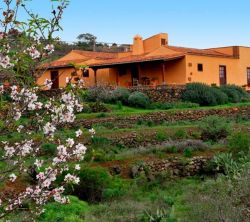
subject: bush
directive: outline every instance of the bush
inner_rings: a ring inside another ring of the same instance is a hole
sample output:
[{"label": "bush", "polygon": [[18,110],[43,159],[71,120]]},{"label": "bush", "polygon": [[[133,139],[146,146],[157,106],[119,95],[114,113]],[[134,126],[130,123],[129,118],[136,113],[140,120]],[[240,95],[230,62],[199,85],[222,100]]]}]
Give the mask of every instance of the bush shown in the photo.
[{"label": "bush", "polygon": [[41,214],[41,215],[38,220],[38,221],[49,222],[53,221],[54,222],[84,222],[85,215],[84,215],[89,209],[88,205],[84,202],[79,200],[77,197],[71,196],[70,197],[70,204],[63,205],[59,203],[50,203],[45,206],[45,212]]},{"label": "bush", "polygon": [[182,93],[182,98],[184,101],[188,101],[193,103],[197,103],[204,106],[219,105],[225,104],[229,102],[240,102],[242,99],[247,97],[247,93],[242,89],[239,87],[230,85],[226,85],[221,87],[210,86],[202,83],[189,83],[191,84],[187,84],[186,90]]},{"label": "bush", "polygon": [[112,91],[108,88],[103,86],[96,86],[98,87],[89,88],[86,92],[85,99],[90,102],[100,102],[109,103],[113,102],[114,98],[113,97]]},{"label": "bush", "polygon": [[244,152],[242,153],[247,154],[249,152],[250,146],[250,137],[248,133],[242,132],[237,132],[235,133],[229,137],[228,144],[228,146],[233,153],[239,153]]},{"label": "bush", "polygon": [[187,132],[183,129],[178,129],[174,134],[173,138],[176,139],[186,139],[188,137]]},{"label": "bush", "polygon": [[143,93],[139,92],[134,92],[129,96],[128,101],[129,105],[134,107],[145,108],[149,106],[150,102],[149,97]]},{"label": "bush", "polygon": [[185,157],[189,157],[188,158],[192,157],[192,153],[191,149],[187,148],[185,149],[184,149],[183,153]]},{"label": "bush", "polygon": [[207,140],[218,141],[219,139],[226,138],[229,134],[230,130],[230,127],[225,118],[224,118],[217,116],[208,116],[208,117],[202,120],[199,127],[201,131],[201,138],[206,141]]},{"label": "bush", "polygon": [[216,105],[222,105],[228,103],[229,101],[227,94],[220,90],[219,88],[215,87],[211,87],[211,89],[210,89],[213,95],[215,96],[216,100]]},{"label": "bush", "polygon": [[223,91],[223,92],[227,94],[229,101],[230,102],[235,103],[240,102],[245,99],[249,99],[249,96],[245,90],[238,86],[234,85],[224,85],[219,88]]},{"label": "bush", "polygon": [[206,106],[217,105],[217,102],[215,92],[214,90],[211,90],[211,87],[205,84],[201,83],[191,83],[186,85],[186,90],[184,90],[181,96],[184,101],[192,102],[193,103],[197,103],[203,106]]},{"label": "bush", "polygon": [[128,105],[128,99],[130,95],[130,91],[128,89],[124,88],[118,88],[114,90],[113,93],[113,98],[115,102],[121,101],[122,103],[126,105],[127,103]]},{"label": "bush", "polygon": [[80,183],[74,187],[74,191],[73,194],[77,196],[82,200],[85,200],[89,202],[99,202],[105,199],[116,196],[119,196],[123,194],[123,184],[119,183],[118,179],[116,180],[112,178],[112,177],[105,169],[101,168],[85,168],[80,171],[79,175],[80,179]]}]

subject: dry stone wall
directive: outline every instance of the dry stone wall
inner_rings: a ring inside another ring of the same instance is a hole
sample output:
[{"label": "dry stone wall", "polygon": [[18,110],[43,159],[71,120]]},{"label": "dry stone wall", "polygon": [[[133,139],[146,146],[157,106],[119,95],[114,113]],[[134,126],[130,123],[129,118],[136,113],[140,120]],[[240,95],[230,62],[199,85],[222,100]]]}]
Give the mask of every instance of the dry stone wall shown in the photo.
[{"label": "dry stone wall", "polygon": [[151,121],[157,124],[159,124],[164,121],[168,122],[185,121],[193,121],[200,120],[208,116],[217,115],[223,117],[230,117],[235,118],[238,116],[242,118],[250,118],[250,106],[246,106],[246,107],[215,109],[184,110],[176,111],[154,112],[146,114],[140,114],[131,116],[123,117],[110,117],[95,119],[86,119],[78,120],[77,124],[87,128],[89,128],[96,124],[113,123],[117,126],[123,126],[127,127],[131,124],[135,124],[139,121]]},{"label": "dry stone wall", "polygon": [[138,91],[148,95],[148,96],[152,102],[159,102],[163,103],[170,102],[176,102],[181,100],[181,95],[184,90],[185,90],[185,86],[163,86],[156,88],[152,88],[139,87],[131,88],[130,90],[131,92]]}]

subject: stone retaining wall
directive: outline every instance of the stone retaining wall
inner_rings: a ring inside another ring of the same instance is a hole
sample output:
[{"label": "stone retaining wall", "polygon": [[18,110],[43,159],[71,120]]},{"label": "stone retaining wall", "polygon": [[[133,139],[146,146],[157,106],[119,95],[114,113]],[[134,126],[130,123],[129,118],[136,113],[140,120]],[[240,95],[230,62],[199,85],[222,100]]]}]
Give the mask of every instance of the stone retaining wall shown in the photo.
[{"label": "stone retaining wall", "polygon": [[135,124],[139,121],[151,121],[157,124],[159,124],[164,121],[168,122],[183,121],[188,121],[192,120],[193,121],[200,120],[208,116],[217,115],[223,117],[230,117],[234,118],[238,116],[248,118],[250,118],[250,107],[246,106],[246,107],[231,108],[217,109],[211,109],[189,110],[178,111],[170,112],[172,111],[164,112],[154,112],[146,114],[141,114],[125,117],[112,117],[92,119],[86,119],[78,120],[76,124],[80,125],[84,127],[89,128],[96,124],[113,123],[117,126],[121,127],[122,126],[127,126],[130,124]]},{"label": "stone retaining wall", "polygon": [[175,85],[177,86],[163,86],[155,88],[136,87],[131,88],[130,90],[131,92],[138,91],[148,95],[148,96],[152,102],[160,102],[164,103],[169,102],[176,102],[181,100],[181,95],[184,90],[185,90],[185,86],[179,86]]},{"label": "stone retaining wall", "polygon": [[154,161],[150,161],[142,164],[131,167],[131,177],[134,178],[139,176],[142,174],[146,175],[149,179],[160,173],[166,173],[170,175],[168,176],[175,177],[184,177],[198,175],[202,174],[205,170],[209,161],[210,161],[212,157],[197,156],[187,159],[184,163],[184,161],[177,157],[175,157],[171,159],[166,159]]}]

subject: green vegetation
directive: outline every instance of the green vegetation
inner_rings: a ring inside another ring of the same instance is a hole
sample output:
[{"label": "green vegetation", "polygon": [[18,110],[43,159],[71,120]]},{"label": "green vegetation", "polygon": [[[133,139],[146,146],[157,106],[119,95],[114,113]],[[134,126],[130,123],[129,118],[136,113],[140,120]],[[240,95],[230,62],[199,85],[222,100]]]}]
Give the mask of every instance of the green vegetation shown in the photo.
[{"label": "green vegetation", "polygon": [[[214,86],[212,90],[216,98],[216,104],[223,104],[218,106],[200,107],[200,101],[192,101],[168,103],[150,103],[148,97],[137,92],[131,94],[128,90],[120,88],[113,91],[112,95],[108,94],[106,89],[92,89],[81,94],[85,112],[78,115],[76,125],[64,125],[54,137],[63,140],[74,137],[76,128],[83,131],[83,141],[88,149],[84,160],[80,163],[81,167],[79,174],[81,180],[79,184],[67,187],[66,194],[70,196],[71,203],[63,205],[52,202],[45,206],[45,211],[40,217],[38,221],[109,222],[146,222],[150,221],[173,222],[207,221],[248,221],[247,214],[249,199],[249,193],[250,131],[249,126],[250,120],[248,116],[236,115],[225,117],[216,115],[198,118],[194,120],[185,119],[175,120],[174,114],[190,113],[194,110],[201,111],[230,108],[249,107],[250,103],[244,101],[245,96],[242,92],[241,103],[229,104],[224,104],[226,98],[232,102],[228,89],[241,94],[240,90],[231,86],[221,89]],[[29,137],[42,145],[41,155],[48,158],[57,152],[57,146],[43,141],[43,137],[39,134],[33,134]],[[14,131],[5,135],[0,139],[13,143],[21,140]],[[198,160],[202,157],[208,160],[200,170],[187,176],[186,171],[194,169],[204,162]],[[164,119],[155,121],[154,115],[172,117],[168,120]],[[92,137],[87,130],[92,126],[97,133]],[[150,163],[159,164],[159,168],[154,171],[150,168]],[[213,99],[204,95],[204,104]],[[83,125],[84,121],[93,121],[94,125]],[[20,120],[24,125],[30,119],[24,118]],[[198,86],[199,90],[206,91],[206,86]],[[169,168],[162,170],[164,160]],[[131,116],[132,122],[121,121]],[[196,166],[189,165],[198,161]],[[12,220],[17,222],[19,217]],[[150,118],[143,118],[146,114]],[[175,168],[171,168],[175,164]]]},{"label": "green vegetation", "polygon": [[70,199],[70,203],[66,205],[62,205],[58,203],[51,203],[47,204],[45,208],[45,212],[41,215],[38,221],[45,222],[52,222],[50,221],[57,222],[87,222],[87,220],[85,220],[85,213],[89,211],[89,207],[87,203],[79,200],[78,198],[74,196],[70,196],[69,199]]},{"label": "green vegetation", "polygon": [[150,102],[150,101],[147,95],[144,94],[140,92],[136,92],[132,93],[129,97],[128,100],[129,105],[133,107],[145,108],[149,106]]},{"label": "green vegetation", "polygon": [[226,104],[229,102],[232,103],[236,103],[244,101],[249,101],[249,95],[241,88],[237,86],[233,85],[227,85],[219,87],[210,86],[205,84],[199,83],[191,83],[187,85],[186,89],[183,93],[182,98],[185,101],[201,104],[199,105],[203,106],[210,106]]},{"label": "green vegetation", "polygon": [[200,125],[201,132],[201,136],[203,139],[204,140],[219,141],[217,140],[225,138],[229,135],[230,129],[230,125],[228,124],[226,119],[218,116],[210,116],[202,120],[202,121]]}]

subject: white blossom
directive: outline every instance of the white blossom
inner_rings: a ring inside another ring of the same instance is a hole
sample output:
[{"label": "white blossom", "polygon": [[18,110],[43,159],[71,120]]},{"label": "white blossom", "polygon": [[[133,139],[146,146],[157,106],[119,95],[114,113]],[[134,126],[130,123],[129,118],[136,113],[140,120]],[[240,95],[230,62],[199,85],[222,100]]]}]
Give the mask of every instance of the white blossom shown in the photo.
[{"label": "white blossom", "polygon": [[80,170],[81,168],[79,164],[76,164],[75,166],[75,170]]},{"label": "white blossom", "polygon": [[66,141],[68,146],[71,147],[73,147],[74,143],[75,143],[73,139],[72,138],[68,138]]},{"label": "white blossom", "polygon": [[51,80],[47,79],[46,79],[44,83],[45,86],[49,89],[53,88],[52,87],[53,83]]},{"label": "white blossom", "polygon": [[68,183],[79,184],[80,180],[79,177],[76,176],[71,174],[67,174],[64,179],[64,181]]},{"label": "white blossom", "polygon": [[89,133],[90,133],[92,137],[96,134],[96,132],[92,127],[90,130],[89,128]]},{"label": "white blossom", "polygon": [[14,182],[16,179],[17,178],[15,174],[13,173],[9,175],[9,180],[12,182]]},{"label": "white blossom", "polygon": [[80,137],[82,134],[83,133],[81,129],[79,129],[79,130],[74,133],[76,133],[76,137]]},{"label": "white blossom", "polygon": [[8,55],[4,56],[4,55],[0,53],[0,66],[5,69],[13,67],[13,65],[14,64],[10,63],[10,59]]},{"label": "white blossom", "polygon": [[47,135],[53,135],[56,129],[56,127],[49,122],[47,123],[46,124],[43,128],[44,134]]},{"label": "white blossom", "polygon": [[41,54],[35,47],[36,46],[32,46],[28,48],[27,47],[27,51],[32,59],[36,59],[40,58]]},{"label": "white blossom", "polygon": [[48,44],[44,47],[44,51],[45,49],[48,54],[52,54],[54,51],[54,45],[52,44]]},{"label": "white blossom", "polygon": [[42,167],[44,161],[42,160],[40,160],[36,159],[34,163],[35,167],[36,165],[38,169],[41,167]]}]

